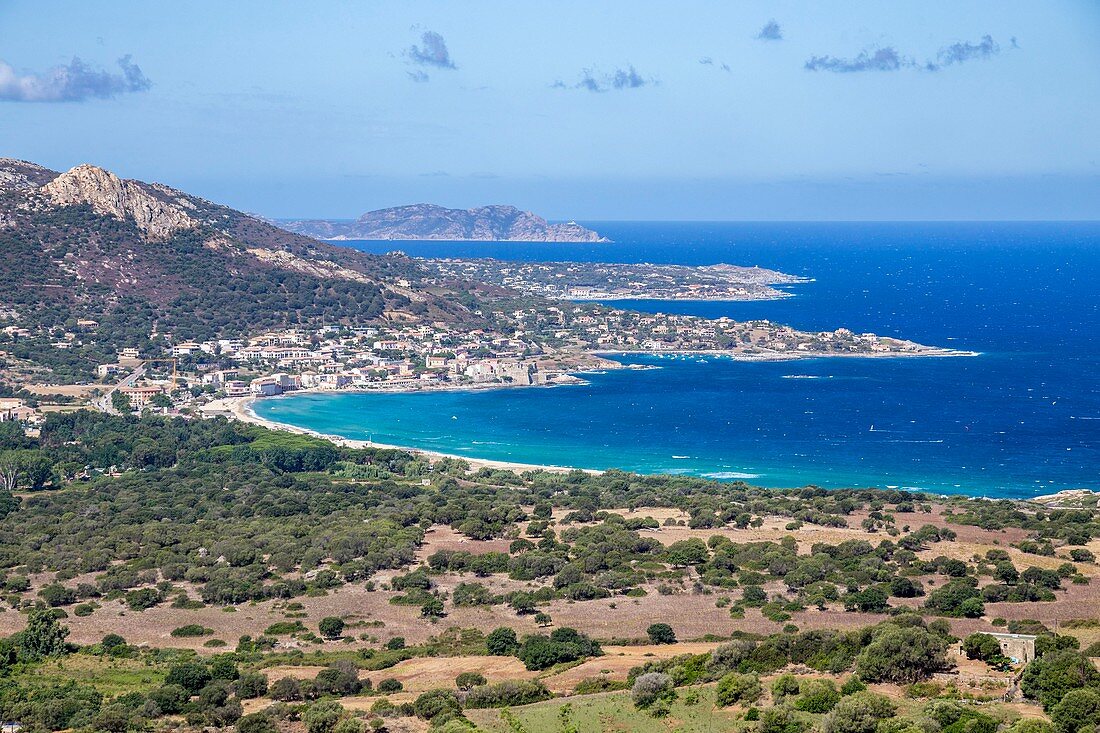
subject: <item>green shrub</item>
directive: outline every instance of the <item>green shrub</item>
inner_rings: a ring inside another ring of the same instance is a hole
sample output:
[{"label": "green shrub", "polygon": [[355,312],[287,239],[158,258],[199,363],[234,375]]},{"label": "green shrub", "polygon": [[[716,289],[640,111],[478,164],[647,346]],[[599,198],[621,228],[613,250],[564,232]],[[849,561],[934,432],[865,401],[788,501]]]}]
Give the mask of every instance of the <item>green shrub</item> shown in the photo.
[{"label": "green shrub", "polygon": [[401,681],[394,678],[383,678],[378,684],[376,688],[380,693],[392,693],[401,691],[403,688],[403,684]]},{"label": "green shrub", "polygon": [[716,689],[716,704],[724,707],[740,703],[753,703],[762,696],[763,690],[758,675],[730,672],[719,679]]},{"label": "green shrub", "polygon": [[796,709],[811,713],[823,714],[831,711],[841,699],[841,695],[832,681],[827,679],[809,679],[800,683],[800,690],[795,702]]},{"label": "green shrub", "polygon": [[672,679],[669,675],[658,672],[650,672],[638,676],[631,689],[631,697],[635,707],[641,709],[649,708],[660,700],[668,698],[675,694]]},{"label": "green shrub", "polygon": [[673,644],[677,641],[675,633],[671,626],[666,623],[654,623],[649,626],[646,631],[648,638],[652,644]]},{"label": "green shrub", "polygon": [[481,684],[470,689],[465,698],[465,707],[474,709],[479,708],[502,707],[513,705],[525,705],[548,699],[552,696],[550,692],[540,680],[506,680],[495,684]]},{"label": "green shrub", "polygon": [[293,621],[281,621],[273,623],[265,629],[264,634],[272,636],[288,635],[306,631],[306,629],[302,622],[297,620]]},{"label": "green shrub", "polygon": [[880,721],[893,717],[896,712],[895,706],[884,696],[865,691],[843,697],[824,720],[823,727],[824,733],[874,733]]},{"label": "green shrub", "polygon": [[321,636],[327,639],[336,639],[340,637],[343,632],[346,623],[339,617],[330,616],[322,618],[319,622],[318,627]]}]

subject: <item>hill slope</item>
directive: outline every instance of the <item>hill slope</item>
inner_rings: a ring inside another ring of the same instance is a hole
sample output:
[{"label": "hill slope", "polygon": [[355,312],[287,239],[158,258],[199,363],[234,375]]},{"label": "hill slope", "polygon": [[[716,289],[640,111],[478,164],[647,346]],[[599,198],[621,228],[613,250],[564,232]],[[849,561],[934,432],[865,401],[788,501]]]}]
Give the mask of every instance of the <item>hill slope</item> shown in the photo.
[{"label": "hill slope", "polygon": [[78,319],[98,321],[97,342],[105,346],[142,345],[154,331],[191,339],[242,334],[276,326],[369,322],[379,320],[467,322],[475,319],[451,292],[421,288],[421,266],[407,256],[377,256],[319,242],[284,230],[234,210],[159,184],[122,179],[100,168],[84,164],[62,174],[27,162],[0,159],[0,328],[14,324],[29,330],[29,340],[56,338],[61,331],[73,330]]},{"label": "hill slope", "polygon": [[534,214],[509,206],[498,205],[467,209],[451,209],[428,204],[417,204],[368,212],[354,221],[318,220],[279,221],[278,225],[290,231],[321,239],[339,240],[360,239],[410,240],[541,241],[574,242],[595,242],[608,241],[597,233],[573,222],[553,224]]}]

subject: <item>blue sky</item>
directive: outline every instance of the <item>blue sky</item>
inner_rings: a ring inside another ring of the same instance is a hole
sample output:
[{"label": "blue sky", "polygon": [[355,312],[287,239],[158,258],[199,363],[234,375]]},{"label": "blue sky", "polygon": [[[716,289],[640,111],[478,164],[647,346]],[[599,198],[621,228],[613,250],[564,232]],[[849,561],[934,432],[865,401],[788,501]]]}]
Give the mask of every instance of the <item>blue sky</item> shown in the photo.
[{"label": "blue sky", "polygon": [[130,177],[161,181],[243,209],[274,216],[350,217],[372,208],[424,201],[456,206],[509,202],[556,219],[1100,219],[1100,2],[1024,2],[688,2],[274,2],[102,3],[6,0],[0,4],[0,155],[33,160],[58,169],[90,161]]}]

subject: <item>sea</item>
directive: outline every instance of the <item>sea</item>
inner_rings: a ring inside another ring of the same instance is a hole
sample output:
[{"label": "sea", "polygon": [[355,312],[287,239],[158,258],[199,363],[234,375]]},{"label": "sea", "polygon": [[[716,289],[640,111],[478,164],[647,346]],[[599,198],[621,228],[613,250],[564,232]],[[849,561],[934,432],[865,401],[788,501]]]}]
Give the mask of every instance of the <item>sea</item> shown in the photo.
[{"label": "sea", "polygon": [[260,401],[254,410],[264,418],[325,433],[476,458],[535,464],[696,476],[773,487],[887,487],[1002,498],[1024,498],[1074,488],[1100,489],[1100,223],[714,223],[584,222],[614,241],[604,244],[430,242],[348,242],[349,246],[375,253],[396,250],[423,257],[492,257],[497,259],[757,265],[813,279],[786,288],[793,298],[752,302],[620,300],[613,305],[643,311],[768,320],[812,331],[846,328],[980,353],[976,358],[821,358],[787,362],[753,363],[713,357],[617,356],[618,361],[657,368],[586,373],[582,386],[409,394],[302,394]]}]

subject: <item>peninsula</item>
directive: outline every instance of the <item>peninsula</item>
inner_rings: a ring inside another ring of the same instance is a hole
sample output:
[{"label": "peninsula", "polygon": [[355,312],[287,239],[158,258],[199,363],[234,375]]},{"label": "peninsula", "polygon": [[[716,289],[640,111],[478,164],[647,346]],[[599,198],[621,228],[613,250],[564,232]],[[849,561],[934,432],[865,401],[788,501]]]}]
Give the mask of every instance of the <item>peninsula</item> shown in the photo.
[{"label": "peninsula", "polygon": [[453,209],[427,204],[416,204],[367,212],[354,221],[321,219],[313,220],[281,220],[272,222],[289,231],[322,240],[408,240],[574,242],[605,242],[609,240],[575,222],[551,223],[539,216],[512,206],[496,205],[467,209]]},{"label": "peninsula", "polygon": [[808,279],[762,268],[721,264],[702,266],[592,262],[513,262],[484,258],[480,259],[425,259],[424,264],[434,275],[433,280],[440,283],[467,280],[490,283],[553,299],[581,301],[639,299],[662,300],[766,300],[790,297],[789,293],[773,286],[806,283]]}]

